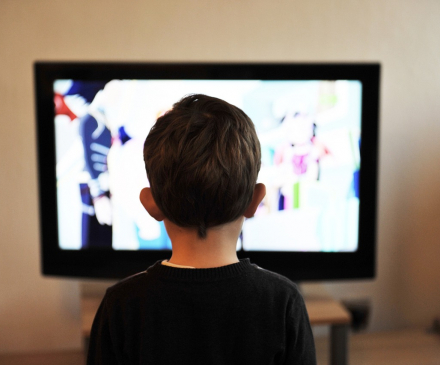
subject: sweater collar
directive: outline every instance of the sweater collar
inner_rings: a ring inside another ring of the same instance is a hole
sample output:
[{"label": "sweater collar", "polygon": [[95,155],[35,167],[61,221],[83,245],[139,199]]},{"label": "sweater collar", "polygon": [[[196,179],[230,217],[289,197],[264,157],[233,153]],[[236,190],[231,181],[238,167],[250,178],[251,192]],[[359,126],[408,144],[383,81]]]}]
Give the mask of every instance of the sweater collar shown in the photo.
[{"label": "sweater collar", "polygon": [[221,280],[241,275],[251,270],[253,266],[250,262],[250,259],[246,258],[247,259],[242,259],[237,263],[215,268],[197,268],[189,270],[185,268],[179,268],[162,265],[162,260],[158,261],[145,272],[149,275],[176,280],[208,281]]}]

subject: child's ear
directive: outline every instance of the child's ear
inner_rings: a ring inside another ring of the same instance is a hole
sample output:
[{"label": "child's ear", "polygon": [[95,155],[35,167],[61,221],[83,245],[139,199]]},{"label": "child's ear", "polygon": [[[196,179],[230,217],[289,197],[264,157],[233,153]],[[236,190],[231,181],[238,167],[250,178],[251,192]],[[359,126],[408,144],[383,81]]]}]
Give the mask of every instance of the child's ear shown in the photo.
[{"label": "child's ear", "polygon": [[265,196],[266,194],[266,188],[264,184],[260,183],[257,183],[254,189],[252,200],[245,212],[244,215],[247,219],[253,217],[259,205]]},{"label": "child's ear", "polygon": [[143,188],[140,193],[140,197],[139,197],[142,204],[147,211],[155,220],[159,221],[163,221],[165,217],[162,212],[156,204],[152,195],[150,188]]}]

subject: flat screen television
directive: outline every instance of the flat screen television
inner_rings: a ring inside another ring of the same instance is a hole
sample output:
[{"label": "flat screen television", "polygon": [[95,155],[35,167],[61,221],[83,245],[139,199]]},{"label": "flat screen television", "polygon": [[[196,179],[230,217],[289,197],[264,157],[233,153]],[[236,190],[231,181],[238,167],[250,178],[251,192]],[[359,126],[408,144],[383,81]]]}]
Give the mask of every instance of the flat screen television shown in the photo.
[{"label": "flat screen television", "polygon": [[144,270],[158,260],[170,258],[171,244],[163,224],[151,219],[138,200],[140,190],[148,184],[142,153],[143,143],[155,120],[186,94],[201,93],[221,98],[243,109],[254,122],[261,144],[262,165],[258,180],[267,186],[267,194],[253,218],[246,220],[237,243],[237,253],[266,269],[278,272],[296,281],[374,278],[375,271],[377,166],[378,158],[378,121],[380,65],[373,63],[308,64],[287,63],[155,63],[36,62],[34,66],[35,79],[42,271],[43,275],[92,278],[122,278]]}]

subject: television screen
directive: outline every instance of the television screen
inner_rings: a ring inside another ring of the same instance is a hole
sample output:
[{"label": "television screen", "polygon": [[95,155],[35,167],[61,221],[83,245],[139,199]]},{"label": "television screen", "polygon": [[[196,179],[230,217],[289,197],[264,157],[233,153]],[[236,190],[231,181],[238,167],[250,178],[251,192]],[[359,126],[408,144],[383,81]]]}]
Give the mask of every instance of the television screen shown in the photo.
[{"label": "television screen", "polygon": [[149,216],[139,201],[139,191],[148,184],[142,157],[143,144],[146,136],[158,117],[183,96],[190,93],[201,93],[221,98],[243,109],[254,122],[262,146],[262,165],[258,180],[267,186],[267,194],[254,217],[246,220],[238,244],[238,249],[268,251],[316,251],[331,252],[356,250],[359,210],[358,178],[360,165],[361,98],[362,86],[359,81],[336,80],[332,81],[193,80],[113,80],[108,83],[76,80],[55,80],[54,84],[57,193],[59,246],[63,249],[86,249],[96,247],[106,247],[119,250],[170,249],[171,244],[163,225]]},{"label": "television screen", "polygon": [[[201,93],[220,98],[242,109],[253,121],[261,144],[262,162],[258,180],[266,185],[267,193],[253,218],[246,219],[237,242],[237,249],[243,257],[252,257],[269,264],[269,268],[286,273],[290,270],[294,279],[331,279],[332,274],[302,274],[297,259],[303,257],[317,264],[325,259],[337,262],[346,254],[352,264],[358,260],[366,260],[369,274],[355,274],[347,265],[347,272],[341,276],[335,266],[334,278],[371,277],[374,270],[374,245],[377,154],[378,65],[363,65],[189,64],[185,65],[163,64],[104,64],[36,63],[39,142],[43,256],[43,262],[56,261],[56,255],[71,262],[82,255],[87,258],[79,276],[106,277],[110,274],[99,273],[99,261],[108,258],[116,263],[126,261],[126,252],[136,261],[170,257],[171,243],[163,224],[150,217],[139,201],[139,193],[143,187],[149,186],[143,159],[143,143],[156,119],[170,109],[174,103],[187,94]],[[90,257],[97,257],[92,271],[85,268]],[[54,207],[51,218],[43,214],[46,205]],[[49,244],[49,234],[44,235],[44,227],[52,230]],[[49,154],[54,167],[47,166]],[[368,231],[368,243],[362,233]],[[81,267],[80,261],[73,266]]]}]

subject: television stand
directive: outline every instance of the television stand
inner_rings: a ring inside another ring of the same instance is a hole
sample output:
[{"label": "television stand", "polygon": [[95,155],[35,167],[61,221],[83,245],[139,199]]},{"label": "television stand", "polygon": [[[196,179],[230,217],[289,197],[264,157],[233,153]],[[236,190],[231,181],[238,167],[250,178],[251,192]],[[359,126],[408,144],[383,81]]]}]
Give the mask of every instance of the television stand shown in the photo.
[{"label": "television stand", "polygon": [[[327,296],[321,296],[305,295],[305,301],[311,325],[326,325],[330,326],[330,365],[348,365],[348,337],[351,318],[350,314],[341,303]],[[87,351],[92,323],[102,299],[100,296],[94,296],[92,297],[83,297],[81,300],[82,326],[82,334],[84,342],[84,349]]]},{"label": "television stand", "polygon": [[330,297],[322,296],[310,296],[304,295],[305,302],[311,325],[323,325],[330,326],[330,365],[348,365],[348,353],[349,333],[351,318],[350,312],[339,302]]}]

